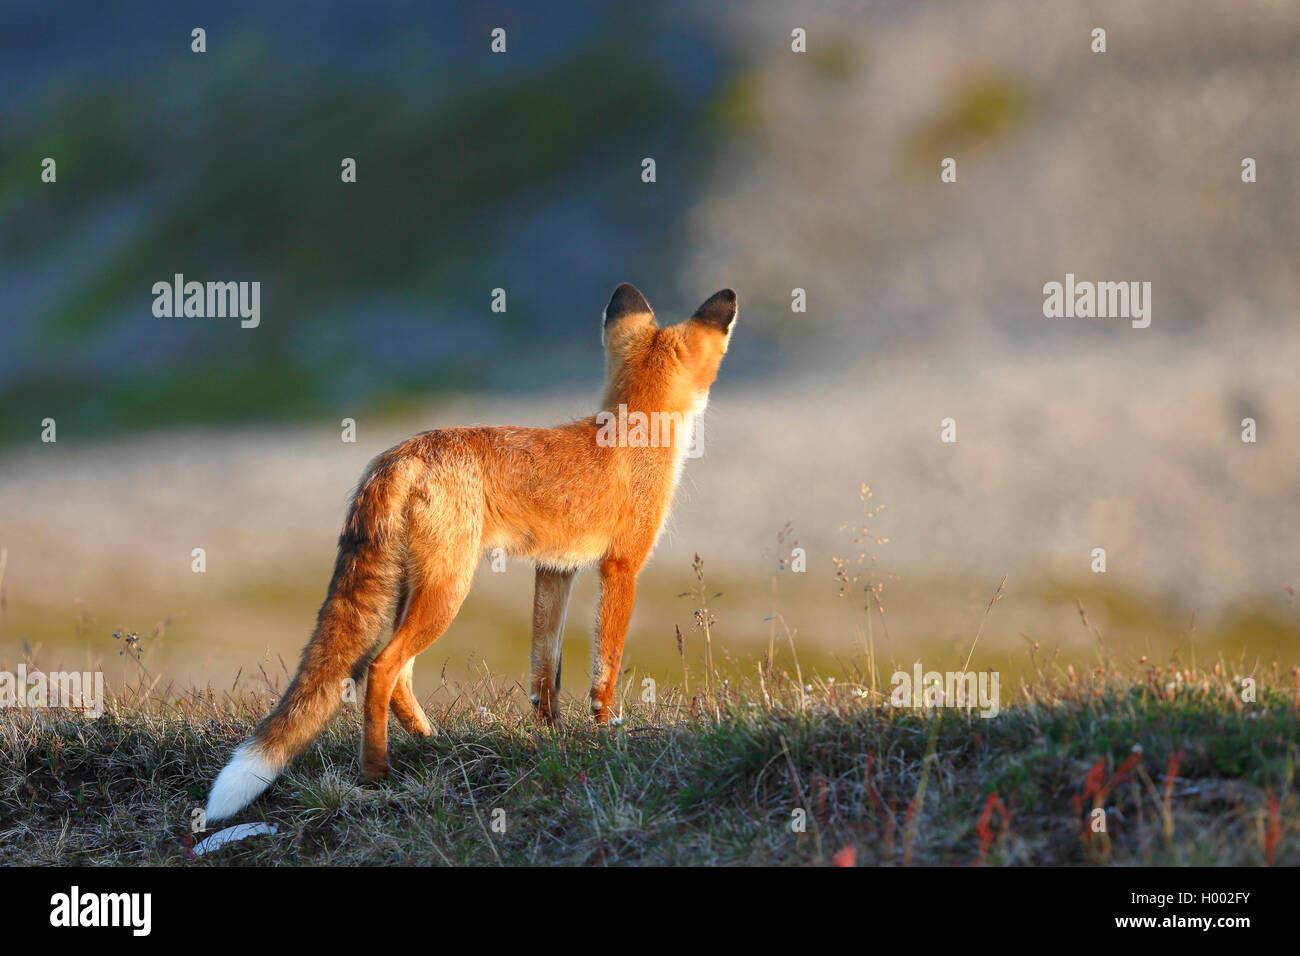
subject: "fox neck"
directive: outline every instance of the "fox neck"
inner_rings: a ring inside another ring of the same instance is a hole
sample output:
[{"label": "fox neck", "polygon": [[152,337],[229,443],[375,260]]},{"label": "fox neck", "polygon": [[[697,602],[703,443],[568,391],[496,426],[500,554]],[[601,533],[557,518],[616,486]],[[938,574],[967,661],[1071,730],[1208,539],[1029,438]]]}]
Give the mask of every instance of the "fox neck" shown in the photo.
[{"label": "fox neck", "polygon": [[617,435],[616,444],[623,447],[656,449],[672,462],[675,471],[679,472],[691,443],[700,416],[707,405],[708,395],[707,389],[693,394],[662,395],[641,395],[611,388],[607,390],[602,403],[602,411],[596,416],[597,426],[604,425],[610,430],[607,434]]}]

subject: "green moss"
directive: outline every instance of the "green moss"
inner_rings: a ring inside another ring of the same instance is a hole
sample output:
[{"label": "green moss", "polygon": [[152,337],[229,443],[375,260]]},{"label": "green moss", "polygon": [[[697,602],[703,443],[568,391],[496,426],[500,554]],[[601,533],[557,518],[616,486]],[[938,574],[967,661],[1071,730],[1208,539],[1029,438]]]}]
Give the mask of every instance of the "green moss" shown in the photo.
[{"label": "green moss", "polygon": [[741,71],[729,76],[709,105],[708,114],[709,120],[727,133],[734,135],[743,135],[755,132],[762,124],[762,76],[756,71]]},{"label": "green moss", "polygon": [[1032,101],[1027,89],[1014,77],[1001,73],[986,73],[963,80],[932,117],[919,125],[906,140],[902,160],[910,168],[924,167],[926,176],[942,157],[955,156],[1002,142],[1023,125],[1029,115]]}]

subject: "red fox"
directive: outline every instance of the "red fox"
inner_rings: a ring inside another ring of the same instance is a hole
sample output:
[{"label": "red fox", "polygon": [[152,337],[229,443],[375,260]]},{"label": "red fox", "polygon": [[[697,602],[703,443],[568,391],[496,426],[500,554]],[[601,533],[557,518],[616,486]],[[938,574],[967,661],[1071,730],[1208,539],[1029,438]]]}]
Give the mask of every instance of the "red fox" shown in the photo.
[{"label": "red fox", "polygon": [[[476,427],[440,429],[417,435],[372,460],[353,497],[340,538],[332,581],[296,674],[279,703],[219,774],[206,803],[206,820],[229,818],[255,799],[318,734],[341,706],[345,679],[366,677],[361,768],[370,780],[387,774],[388,709],[409,734],[428,735],[432,729],[412,690],[413,660],[442,634],[459,611],[484,550],[496,549],[536,562],[531,654],[531,702],[542,722],[555,723],[561,670],[560,648],[569,595],[579,569],[599,565],[600,597],[593,647],[590,708],[597,725],[614,721],[615,687],[640,570],[656,543],[670,507],[696,420],[705,406],[738,315],[736,293],[727,288],[711,296],[688,320],[660,329],[646,300],[632,284],[617,287],[604,313],[602,337],[607,362],[601,414],[552,428]],[[611,439],[610,416],[629,419],[637,415],[678,425],[651,443],[621,427]],[[395,596],[396,612],[392,641],[369,660]]]}]

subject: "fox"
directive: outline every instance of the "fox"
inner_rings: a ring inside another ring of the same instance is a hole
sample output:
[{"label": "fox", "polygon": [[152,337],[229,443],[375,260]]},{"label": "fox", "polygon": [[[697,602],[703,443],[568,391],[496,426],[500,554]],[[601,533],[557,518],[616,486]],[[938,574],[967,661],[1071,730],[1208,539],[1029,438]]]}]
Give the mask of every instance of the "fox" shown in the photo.
[{"label": "fox", "polygon": [[[599,596],[592,646],[589,710],[596,726],[618,725],[614,698],[639,575],[665,525],[693,435],[734,330],[739,305],[734,289],[723,289],[706,300],[689,319],[661,328],[645,296],[627,282],[615,289],[602,315],[605,387],[597,414],[554,427],[472,426],[431,430],[414,436],[372,459],[353,494],[340,535],[333,574],[315,628],[287,690],[248,740],[239,745],[213,784],[204,811],[208,822],[232,817],[257,798],[320,733],[341,707],[346,680],[365,681],[360,768],[369,781],[387,776],[389,713],[412,736],[429,736],[433,729],[413,691],[413,663],[451,624],[466,597],[482,553],[495,550],[535,563],[530,663],[530,702],[542,726],[558,723],[562,636],[572,587],[578,572],[595,565],[599,572]],[[610,440],[609,417],[638,414],[677,425],[656,441]],[[390,610],[394,610],[392,639],[374,655]]]}]

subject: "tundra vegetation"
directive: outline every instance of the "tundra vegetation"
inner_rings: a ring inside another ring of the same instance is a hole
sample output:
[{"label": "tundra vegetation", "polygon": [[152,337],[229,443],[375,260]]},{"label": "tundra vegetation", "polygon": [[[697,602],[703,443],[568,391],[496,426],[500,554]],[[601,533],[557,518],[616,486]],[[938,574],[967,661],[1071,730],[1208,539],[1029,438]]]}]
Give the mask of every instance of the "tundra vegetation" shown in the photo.
[{"label": "tundra vegetation", "polygon": [[[869,642],[834,675],[803,672],[796,637],[774,613],[767,653],[743,666],[725,655],[725,626],[709,607],[713,595],[697,557],[685,628],[678,628],[682,678],[671,687],[656,686],[629,669],[619,698],[627,723],[611,731],[592,728],[582,700],[565,696],[559,728],[538,727],[521,683],[489,673],[472,682],[447,682],[420,696],[436,730],[430,739],[394,734],[390,778],[364,784],[358,764],[359,710],[350,706],[265,795],[232,822],[266,821],[278,830],[195,857],[197,808],[232,747],[248,736],[288,676],[260,675],[261,690],[175,689],[140,663],[136,678],[111,691],[97,720],[71,710],[0,708],[0,862],[11,864],[368,865],[1283,865],[1300,863],[1300,830],[1295,773],[1300,737],[1300,668],[1264,661],[1121,659],[1096,633],[1096,663],[1087,668],[1061,663],[1028,640],[1023,677],[1004,684],[997,716],[983,719],[977,707],[891,705],[890,675],[910,667],[877,659]],[[971,668],[979,667],[979,638],[997,603],[1013,593],[1003,583],[994,593],[970,647]],[[121,648],[126,660],[137,660],[138,640]],[[883,605],[868,612],[883,624]]]}]

